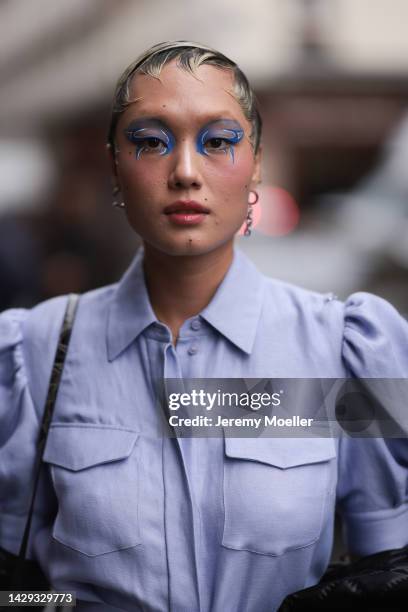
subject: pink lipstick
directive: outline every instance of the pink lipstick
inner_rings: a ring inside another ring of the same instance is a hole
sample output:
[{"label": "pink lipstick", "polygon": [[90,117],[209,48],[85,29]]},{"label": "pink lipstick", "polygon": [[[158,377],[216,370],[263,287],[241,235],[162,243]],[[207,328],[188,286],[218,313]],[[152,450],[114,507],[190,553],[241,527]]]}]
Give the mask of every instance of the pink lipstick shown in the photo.
[{"label": "pink lipstick", "polygon": [[178,225],[196,225],[203,222],[206,216],[210,213],[209,209],[194,201],[181,200],[173,203],[166,207],[165,206],[164,212],[172,222]]}]

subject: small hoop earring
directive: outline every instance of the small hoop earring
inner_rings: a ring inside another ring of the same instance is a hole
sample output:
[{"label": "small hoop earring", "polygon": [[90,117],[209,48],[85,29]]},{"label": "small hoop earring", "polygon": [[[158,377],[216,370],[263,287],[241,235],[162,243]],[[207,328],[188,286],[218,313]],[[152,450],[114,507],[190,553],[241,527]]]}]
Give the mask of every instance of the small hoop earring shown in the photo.
[{"label": "small hoop earring", "polygon": [[246,220],[246,224],[244,232],[244,235],[248,237],[251,235],[251,228],[253,223],[253,219],[252,217],[253,213],[252,204],[249,204]]},{"label": "small hoop earring", "polygon": [[249,201],[248,200],[249,205],[254,205],[258,202],[259,198],[259,195],[257,191],[253,190],[251,190],[250,193],[255,195],[255,200],[251,202]]},{"label": "small hoop earring", "polygon": [[[122,200],[121,202],[116,200],[115,199],[112,203],[112,207],[121,208],[121,209],[125,208],[125,204]],[[119,186],[116,185],[113,189],[112,191],[112,195],[115,196],[117,196],[120,191],[120,190]]]}]

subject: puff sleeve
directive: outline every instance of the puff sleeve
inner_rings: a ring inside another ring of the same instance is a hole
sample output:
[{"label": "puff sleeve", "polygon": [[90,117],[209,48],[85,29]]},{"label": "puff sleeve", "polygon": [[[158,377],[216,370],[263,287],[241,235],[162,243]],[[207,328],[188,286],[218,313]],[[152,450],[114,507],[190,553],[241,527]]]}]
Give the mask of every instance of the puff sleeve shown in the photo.
[{"label": "puff sleeve", "polygon": [[408,323],[387,301],[373,295],[360,292],[349,297],[345,304],[342,356],[346,371],[348,376],[361,379],[373,379],[371,390],[387,412],[387,418],[397,420],[402,427],[400,437],[381,435],[373,437],[356,437],[346,430],[339,440],[339,468],[337,494],[338,509],[342,519],[344,540],[350,552],[359,555],[373,554],[380,551],[408,545],[408,433],[406,429],[408,414]]},{"label": "puff sleeve", "polygon": [[0,314],[0,546],[16,554],[19,548],[24,528],[33,478],[36,444],[39,428],[39,422],[29,389],[23,349],[23,329],[29,310],[13,309]]}]

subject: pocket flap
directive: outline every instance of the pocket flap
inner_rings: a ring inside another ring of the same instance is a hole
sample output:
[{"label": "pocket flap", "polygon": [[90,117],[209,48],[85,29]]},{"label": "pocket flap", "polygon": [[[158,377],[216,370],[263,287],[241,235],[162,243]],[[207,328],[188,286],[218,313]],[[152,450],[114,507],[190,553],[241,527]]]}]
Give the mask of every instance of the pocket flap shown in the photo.
[{"label": "pocket flap", "polygon": [[129,456],[139,435],[136,431],[105,426],[82,424],[55,424],[50,427],[43,460],[50,463],[75,471],[81,470],[91,466],[123,459]]},{"label": "pocket flap", "polygon": [[227,457],[256,461],[278,467],[283,469],[300,465],[328,461],[336,456],[336,451],[334,438],[231,438],[225,437],[225,453]]}]

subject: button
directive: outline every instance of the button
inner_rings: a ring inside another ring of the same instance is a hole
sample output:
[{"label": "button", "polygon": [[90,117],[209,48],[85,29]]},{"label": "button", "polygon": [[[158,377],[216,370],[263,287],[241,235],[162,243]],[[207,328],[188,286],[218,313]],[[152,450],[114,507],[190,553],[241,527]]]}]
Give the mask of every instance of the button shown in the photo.
[{"label": "button", "polygon": [[193,345],[189,347],[188,352],[189,355],[195,355],[198,351],[198,347],[195,345]]},{"label": "button", "polygon": [[199,319],[194,319],[191,323],[191,328],[196,331],[200,329],[201,327],[201,323]]}]

